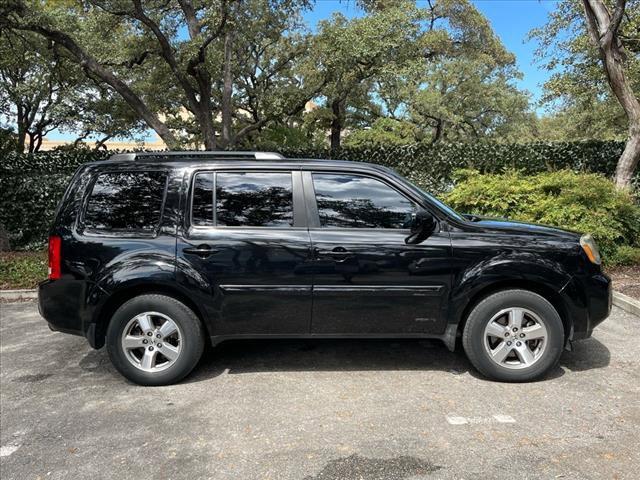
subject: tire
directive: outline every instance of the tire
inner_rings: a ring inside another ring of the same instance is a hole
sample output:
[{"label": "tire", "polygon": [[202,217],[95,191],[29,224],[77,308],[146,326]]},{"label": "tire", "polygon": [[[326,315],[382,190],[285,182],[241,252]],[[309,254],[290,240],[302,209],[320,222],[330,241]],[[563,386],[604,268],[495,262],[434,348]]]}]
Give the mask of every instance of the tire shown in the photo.
[{"label": "tire", "polygon": [[178,382],[190,373],[200,360],[204,347],[204,332],[201,322],[191,309],[179,301],[171,297],[158,294],[148,294],[132,298],[119,307],[112,317],[108,326],[106,340],[108,353],[115,368],[125,377],[131,381],[140,385],[151,386],[168,385]]},{"label": "tire", "polygon": [[[564,347],[564,329],[561,318],[551,303],[541,296],[529,290],[503,290],[488,296],[477,304],[470,313],[467,319],[462,338],[463,347],[471,363],[482,375],[495,380],[509,382],[523,382],[536,380],[548,373],[558,362]],[[518,318],[521,324],[518,328]]]}]

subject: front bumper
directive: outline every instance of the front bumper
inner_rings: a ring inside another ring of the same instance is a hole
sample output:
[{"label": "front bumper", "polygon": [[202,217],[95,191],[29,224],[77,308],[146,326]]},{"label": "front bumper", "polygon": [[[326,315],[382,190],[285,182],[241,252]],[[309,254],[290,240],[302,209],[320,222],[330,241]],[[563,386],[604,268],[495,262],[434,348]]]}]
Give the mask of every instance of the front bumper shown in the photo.
[{"label": "front bumper", "polygon": [[572,331],[571,340],[578,340],[590,337],[595,327],[601,323],[610,315],[612,306],[612,283],[610,277],[601,272],[590,275],[573,277],[562,293],[567,296],[571,305],[568,312],[572,321]]}]

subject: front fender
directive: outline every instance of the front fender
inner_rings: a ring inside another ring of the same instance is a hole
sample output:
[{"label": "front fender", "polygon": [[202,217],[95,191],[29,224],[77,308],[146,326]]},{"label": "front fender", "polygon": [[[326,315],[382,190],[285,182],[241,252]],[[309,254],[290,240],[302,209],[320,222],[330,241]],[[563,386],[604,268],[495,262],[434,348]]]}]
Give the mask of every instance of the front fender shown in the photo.
[{"label": "front fender", "polygon": [[506,288],[522,288],[527,285],[536,286],[543,290],[554,292],[554,295],[563,296],[562,292],[566,285],[570,283],[572,277],[564,268],[560,262],[536,253],[522,252],[509,252],[487,258],[454,270],[453,286],[451,296],[449,318],[450,323],[459,323],[468,307],[477,300],[479,294],[500,285]]}]

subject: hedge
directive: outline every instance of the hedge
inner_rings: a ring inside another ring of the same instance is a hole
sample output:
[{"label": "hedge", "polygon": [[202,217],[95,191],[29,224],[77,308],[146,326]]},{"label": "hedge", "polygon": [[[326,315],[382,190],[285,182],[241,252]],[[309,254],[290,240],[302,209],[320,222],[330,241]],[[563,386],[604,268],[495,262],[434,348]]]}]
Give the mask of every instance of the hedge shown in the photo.
[{"label": "hedge", "polygon": [[513,170],[498,174],[482,174],[473,170],[461,170],[456,172],[456,184],[453,190],[444,195],[444,200],[456,210],[481,216],[498,217],[560,227],[568,230],[591,233],[596,240],[606,265],[611,266],[640,261],[640,207],[628,192],[616,190],[614,184],[599,174],[587,173],[577,173],[567,170],[540,173],[533,175],[523,175]]},{"label": "hedge", "polygon": [[[284,149],[280,153],[291,158],[340,158],[348,160],[373,162],[393,168],[413,182],[434,193],[446,192],[452,187],[454,180],[454,171],[463,168],[471,168],[484,173],[497,173],[510,169],[516,169],[528,174],[564,169],[600,173],[610,177],[614,172],[616,164],[624,146],[624,142],[606,141],[588,141],[584,142],[557,142],[518,144],[503,144],[484,142],[461,144],[413,145],[369,148],[315,149]],[[23,154],[9,153],[0,160],[0,241],[4,231],[12,248],[21,249],[39,248],[43,243],[57,203],[72,173],[79,165],[91,161],[99,161],[108,158],[113,152],[67,149],[62,151]],[[640,185],[640,175],[636,174],[635,183]]]}]

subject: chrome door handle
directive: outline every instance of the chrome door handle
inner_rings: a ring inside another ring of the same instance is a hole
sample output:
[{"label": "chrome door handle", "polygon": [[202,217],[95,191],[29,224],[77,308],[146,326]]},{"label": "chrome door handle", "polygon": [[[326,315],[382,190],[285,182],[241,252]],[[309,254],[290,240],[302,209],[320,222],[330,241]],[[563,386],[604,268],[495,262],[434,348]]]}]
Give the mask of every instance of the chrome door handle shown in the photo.
[{"label": "chrome door handle", "polygon": [[183,252],[187,254],[191,254],[196,255],[202,258],[206,258],[211,255],[218,252],[218,249],[214,249],[210,246],[206,244],[201,244],[196,247],[192,247],[184,248]]},{"label": "chrome door handle", "polygon": [[336,247],[331,250],[323,250],[316,248],[315,251],[316,256],[319,257],[325,256],[332,257],[336,261],[340,262],[345,261],[348,257],[354,255],[343,247]]}]

